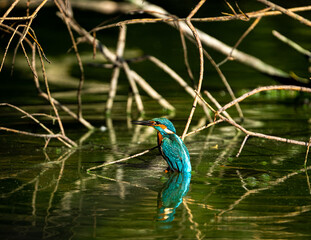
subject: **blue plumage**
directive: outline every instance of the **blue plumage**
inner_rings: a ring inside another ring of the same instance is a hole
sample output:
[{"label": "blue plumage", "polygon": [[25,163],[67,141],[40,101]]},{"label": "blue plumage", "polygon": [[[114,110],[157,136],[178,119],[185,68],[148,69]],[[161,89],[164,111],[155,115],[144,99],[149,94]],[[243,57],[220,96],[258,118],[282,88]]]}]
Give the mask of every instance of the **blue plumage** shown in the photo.
[{"label": "blue plumage", "polygon": [[169,222],[173,221],[176,210],[183,200],[183,198],[187,193],[189,191],[189,187],[191,178],[191,173],[187,172],[182,173],[172,173],[167,182],[163,186],[162,190],[158,193],[158,205],[157,203],[158,211],[158,215],[157,220],[163,222]]},{"label": "blue plumage", "polygon": [[176,172],[191,172],[190,156],[187,148],[181,139],[176,133],[176,130],[174,126],[171,121],[165,118],[155,118],[148,121],[132,121],[133,124],[145,125],[154,127],[158,133],[158,144],[159,150],[161,154],[166,161],[169,167],[168,170]]},{"label": "blue plumage", "polygon": [[180,138],[180,137],[175,134],[171,134],[164,136],[161,144],[160,147],[162,154],[162,155],[169,165],[172,170],[179,172],[191,172],[191,168],[190,159],[189,153],[185,145],[181,139]]}]

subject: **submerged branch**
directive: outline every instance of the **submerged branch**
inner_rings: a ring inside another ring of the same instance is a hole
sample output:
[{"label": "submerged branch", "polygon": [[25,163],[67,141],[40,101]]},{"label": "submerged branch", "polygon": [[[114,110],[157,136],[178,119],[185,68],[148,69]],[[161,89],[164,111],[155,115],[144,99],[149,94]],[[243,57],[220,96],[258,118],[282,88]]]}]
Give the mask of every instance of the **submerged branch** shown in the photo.
[{"label": "submerged branch", "polygon": [[87,171],[92,171],[96,169],[100,168],[113,164],[123,162],[128,160],[145,154],[149,152],[158,147],[158,146],[151,148],[144,151],[131,156],[127,157],[114,161],[106,163],[104,163],[100,165],[89,168],[85,171],[89,172]]},{"label": "submerged branch", "polygon": [[277,179],[275,181],[271,181],[269,182],[269,186],[255,189],[250,190],[245,192],[239,199],[234,202],[226,209],[217,214],[217,219],[221,219],[221,216],[228,212],[232,210],[244,200],[253,194],[257,194],[263,191],[268,190],[284,182],[292,177],[302,173],[302,172],[306,172],[311,169],[311,167],[307,167],[309,168],[304,168],[297,171],[295,171]]}]

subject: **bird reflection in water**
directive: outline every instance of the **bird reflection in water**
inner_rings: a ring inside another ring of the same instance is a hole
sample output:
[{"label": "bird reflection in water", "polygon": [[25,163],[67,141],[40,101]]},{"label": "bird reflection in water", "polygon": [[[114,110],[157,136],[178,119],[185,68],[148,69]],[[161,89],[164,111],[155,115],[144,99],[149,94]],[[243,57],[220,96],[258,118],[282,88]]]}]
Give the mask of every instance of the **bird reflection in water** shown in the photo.
[{"label": "bird reflection in water", "polygon": [[173,221],[176,210],[183,200],[183,197],[188,193],[191,177],[191,173],[187,172],[179,173],[175,172],[170,175],[170,177],[161,190],[158,195],[157,212],[157,221],[164,222],[169,222]]}]

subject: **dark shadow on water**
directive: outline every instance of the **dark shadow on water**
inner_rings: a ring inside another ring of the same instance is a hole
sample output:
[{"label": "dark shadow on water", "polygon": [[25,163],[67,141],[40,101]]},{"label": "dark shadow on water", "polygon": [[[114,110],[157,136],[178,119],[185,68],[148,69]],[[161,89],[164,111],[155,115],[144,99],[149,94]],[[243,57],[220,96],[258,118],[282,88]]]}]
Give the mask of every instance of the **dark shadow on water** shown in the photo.
[{"label": "dark shadow on water", "polygon": [[161,190],[158,195],[157,210],[157,221],[162,222],[170,222],[174,220],[176,210],[183,200],[183,198],[188,192],[191,179],[191,173],[172,173],[167,181],[163,186]]}]

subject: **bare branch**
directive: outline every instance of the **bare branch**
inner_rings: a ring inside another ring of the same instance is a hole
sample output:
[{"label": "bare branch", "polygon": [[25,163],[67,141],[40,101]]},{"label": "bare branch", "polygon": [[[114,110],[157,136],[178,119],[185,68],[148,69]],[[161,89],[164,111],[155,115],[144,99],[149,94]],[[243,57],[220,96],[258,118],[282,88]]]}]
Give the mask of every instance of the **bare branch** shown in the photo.
[{"label": "bare branch", "polygon": [[[186,19],[186,23],[191,30],[194,37],[196,41],[199,52],[200,64],[199,79],[197,89],[198,92],[200,93],[203,80],[204,66],[204,62],[203,49],[202,44],[197,31],[194,27],[191,22],[191,19],[194,15],[200,8],[205,2],[207,0],[201,0],[191,12]],[[189,117],[182,135],[181,139],[184,140],[185,136],[186,135],[195,111],[198,100],[198,96],[196,95],[190,112]]]},{"label": "bare branch", "polygon": [[293,41],[289,39],[275,30],[273,30],[272,33],[273,35],[283,42],[287,44],[294,49],[300,53],[310,58],[311,57],[311,53],[310,51],[303,48],[299,45]]},{"label": "bare branch", "polygon": [[129,160],[130,159],[143,155],[149,152],[158,147],[158,146],[151,148],[144,151],[128,157],[117,160],[112,162],[106,163],[93,167],[87,169],[87,171],[92,171],[96,169],[100,168],[113,164]]},{"label": "bare branch", "polygon": [[[108,99],[106,103],[106,113],[110,114],[113,105],[113,101],[115,97],[117,89],[117,85],[120,72],[120,66],[118,65],[116,66],[115,66],[112,72],[112,75],[110,83],[110,87],[108,97]],[[126,36],[126,26],[120,26],[119,31],[119,37],[117,45],[116,54],[116,61],[122,58],[125,46]]]},{"label": "bare branch", "polygon": [[221,113],[232,106],[248,97],[260,92],[264,91],[277,90],[289,90],[298,91],[307,92],[311,93],[311,88],[297,86],[289,85],[277,85],[273,86],[270,86],[260,87],[253,90],[247,93],[246,93],[235,100],[227,104],[223,107],[218,110],[218,113]]},{"label": "bare branch", "polygon": [[304,166],[306,167],[308,156],[309,151],[311,143],[311,137],[310,137],[307,147],[307,149],[305,157]]},{"label": "bare branch", "polygon": [[308,21],[310,20],[304,18],[297,14],[292,12],[293,11],[284,8],[269,1],[265,0],[257,0],[257,1],[262,3],[272,8],[272,9],[276,9],[286,15],[287,15],[292,18],[298,20],[299,22],[304,24],[310,27],[311,27],[311,21]]}]

